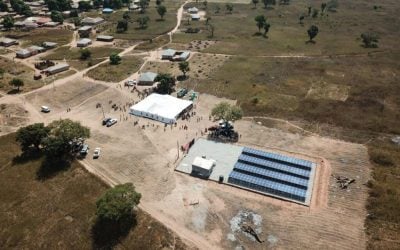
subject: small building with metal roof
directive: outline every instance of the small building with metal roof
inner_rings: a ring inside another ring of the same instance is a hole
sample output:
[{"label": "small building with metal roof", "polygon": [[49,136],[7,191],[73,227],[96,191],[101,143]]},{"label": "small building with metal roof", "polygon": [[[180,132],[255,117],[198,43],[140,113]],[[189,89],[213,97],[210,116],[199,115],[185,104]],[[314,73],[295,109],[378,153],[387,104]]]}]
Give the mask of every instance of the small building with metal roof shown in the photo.
[{"label": "small building with metal roof", "polygon": [[165,60],[169,60],[173,59],[174,55],[175,57],[176,51],[177,50],[171,49],[167,49],[163,50],[162,54],[161,59]]},{"label": "small building with metal roof", "polygon": [[157,73],[151,72],[145,72],[141,74],[140,75],[138,81],[138,85],[150,85],[154,84],[155,80],[155,79],[158,75]]}]

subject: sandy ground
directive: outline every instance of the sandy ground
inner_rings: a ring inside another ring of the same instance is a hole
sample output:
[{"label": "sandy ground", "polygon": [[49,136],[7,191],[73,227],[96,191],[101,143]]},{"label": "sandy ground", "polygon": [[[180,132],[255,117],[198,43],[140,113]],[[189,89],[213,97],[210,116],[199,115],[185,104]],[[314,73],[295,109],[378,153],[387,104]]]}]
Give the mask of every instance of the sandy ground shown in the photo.
[{"label": "sandy ground", "polygon": [[[111,184],[133,182],[144,196],[140,207],[175,231],[184,239],[202,249],[232,248],[242,246],[252,249],[263,249],[267,247],[286,248],[311,248],[315,249],[323,247],[348,249],[353,248],[360,249],[365,247],[365,237],[363,229],[363,221],[366,215],[364,207],[367,196],[367,189],[363,184],[369,179],[369,167],[367,151],[364,146],[319,137],[314,135],[308,136],[286,132],[261,126],[251,121],[238,121],[235,125],[241,135],[240,144],[275,151],[288,153],[315,160],[320,164],[315,182],[311,205],[307,207],[257,194],[236,188],[194,178],[174,171],[178,156],[178,147],[192,139],[200,137],[204,128],[214,124],[208,117],[211,107],[222,100],[212,96],[202,94],[195,103],[196,116],[188,120],[179,120],[176,126],[164,128],[163,124],[150,120],[128,115],[129,104],[140,100],[137,94],[118,84],[108,84],[87,80],[83,81],[71,80],[61,87],[51,88],[43,88],[26,96],[25,105],[29,118],[39,115],[41,120],[48,122],[55,119],[66,118],[81,121],[83,125],[91,127],[92,135],[88,142],[91,149],[102,147],[102,154],[99,160],[93,160],[89,155],[83,162],[88,169]],[[236,235],[236,241],[227,240],[227,236],[230,232],[229,221],[238,211],[253,211],[263,217],[262,237],[274,239],[261,244],[252,241],[240,235]],[[332,175],[343,175],[357,180],[347,191],[337,188]],[[105,115],[117,118],[120,122],[109,128],[100,125],[104,110]],[[43,103],[55,108],[48,114],[35,114],[31,107],[36,107]],[[110,108],[115,103],[119,107],[117,111]],[[188,125],[188,130],[181,129],[181,125]],[[96,103],[101,103],[103,108],[96,108]],[[192,206],[188,204],[199,201],[198,205]],[[68,107],[72,108],[71,112],[65,111]],[[133,121],[138,121],[138,125],[134,126]]]},{"label": "sandy ground", "polygon": [[[128,115],[129,104],[140,101],[139,96],[123,86],[122,82],[114,84],[91,80],[84,77],[85,73],[93,67],[84,70],[27,94],[0,97],[0,104],[14,104],[16,109],[26,110],[23,117],[26,121],[7,129],[9,133],[24,124],[39,122],[47,123],[60,118],[69,118],[79,121],[91,129],[91,137],[88,141],[90,148],[102,147],[102,156],[96,160],[91,159],[90,155],[82,162],[87,169],[112,185],[131,181],[143,195],[141,206],[144,210],[173,230],[188,243],[203,249],[231,249],[242,246],[247,249],[286,248],[290,249],[319,248],[340,249],[365,249],[364,219],[366,215],[365,204],[367,196],[367,189],[364,184],[368,181],[370,174],[367,150],[363,145],[355,144],[324,138],[318,136],[284,132],[280,130],[264,127],[248,120],[236,121],[235,126],[241,135],[239,144],[297,155],[316,160],[320,162],[315,181],[314,190],[310,207],[279,200],[240,189],[203,180],[175,172],[174,168],[182,153],[177,148],[192,139],[202,136],[202,130],[214,123],[208,118],[211,107],[223,100],[209,95],[202,95],[194,102],[196,115],[189,120],[179,120],[176,127],[164,127],[161,123]],[[235,240],[227,239],[230,232],[230,220],[241,211],[253,211],[263,218],[261,237],[267,240],[263,243],[257,243],[240,234],[235,234]],[[347,190],[340,190],[333,179],[337,174],[357,179]],[[117,118],[120,122],[109,128],[100,125],[104,111],[105,116]],[[49,105],[53,110],[48,114],[39,113],[40,105]],[[148,53],[148,61],[157,61],[159,57],[158,51]],[[182,13],[181,7],[177,14],[178,24],[171,34],[177,30]],[[130,54],[135,45],[124,50],[120,55]],[[112,104],[117,104],[118,110],[111,109]],[[181,129],[182,125],[188,125],[188,130]],[[128,78],[137,78],[137,72]],[[103,108],[95,108],[99,102]],[[138,121],[138,125],[134,126],[134,121]],[[197,205],[191,206],[194,201]]]}]

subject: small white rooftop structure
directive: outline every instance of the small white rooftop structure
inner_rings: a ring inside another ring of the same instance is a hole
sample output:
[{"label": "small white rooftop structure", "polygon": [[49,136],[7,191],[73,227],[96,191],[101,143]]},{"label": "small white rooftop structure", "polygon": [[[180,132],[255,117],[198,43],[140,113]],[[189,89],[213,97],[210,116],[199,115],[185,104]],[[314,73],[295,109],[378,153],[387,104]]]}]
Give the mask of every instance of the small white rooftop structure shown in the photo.
[{"label": "small white rooftop structure", "polygon": [[48,22],[44,23],[44,26],[47,27],[55,27],[59,25],[61,23],[57,22],[49,21],[51,22]]},{"label": "small white rooftop structure", "polygon": [[164,59],[172,59],[174,56],[176,52],[174,49],[167,49],[163,50],[161,58]]},{"label": "small white rooftop structure", "polygon": [[198,14],[191,14],[191,19],[194,20],[200,20],[200,15]]},{"label": "small white rooftop structure", "polygon": [[17,40],[3,37],[4,38],[0,38],[0,45],[6,47],[7,47],[17,44],[18,42]]},{"label": "small white rooftop structure", "polygon": [[172,96],[168,95],[164,95],[153,93],[140,102],[130,107],[129,113],[133,115],[144,117],[156,120],[165,123],[170,124],[175,123],[181,114],[188,110],[192,108],[193,104],[191,101],[176,98]]},{"label": "small white rooftop structure", "polygon": [[141,74],[140,73],[138,84],[141,85],[151,85],[155,82],[155,78],[156,78],[158,74],[153,72],[145,72]]},{"label": "small white rooftop structure", "polygon": [[16,53],[16,57],[19,58],[26,58],[31,56],[31,51],[30,51],[26,49],[20,49],[22,50],[18,50]]},{"label": "small white rooftop structure", "polygon": [[101,41],[110,42],[114,40],[114,37],[113,36],[105,35],[98,35],[96,38],[96,40]]},{"label": "small white rooftop structure", "polygon": [[216,161],[211,159],[207,159],[204,157],[202,157],[196,156],[192,163],[192,174],[197,175],[202,177],[207,178],[210,176],[214,166],[216,165]]},{"label": "small white rooftop structure", "polygon": [[57,46],[58,44],[54,42],[43,42],[42,45],[43,47],[48,48],[53,48]]},{"label": "small white rooftop structure", "polygon": [[92,26],[86,25],[81,27],[78,29],[78,32],[82,32],[89,31],[92,29]]},{"label": "small white rooftop structure", "polygon": [[45,70],[46,73],[50,75],[58,73],[64,71],[68,70],[70,66],[66,63],[59,63],[61,64],[57,64],[46,69]]}]

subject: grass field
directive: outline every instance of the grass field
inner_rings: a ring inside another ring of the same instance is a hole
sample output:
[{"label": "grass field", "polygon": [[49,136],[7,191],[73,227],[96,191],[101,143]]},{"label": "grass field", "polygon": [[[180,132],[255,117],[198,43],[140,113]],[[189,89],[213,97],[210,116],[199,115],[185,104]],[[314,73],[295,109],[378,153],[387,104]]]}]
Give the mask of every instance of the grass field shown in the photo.
[{"label": "grass field", "polygon": [[202,81],[197,86],[197,90],[238,100],[247,115],[264,115],[295,119],[304,119],[310,122],[326,123],[347,128],[379,132],[400,133],[400,125],[398,117],[400,116],[400,90],[395,83],[399,81],[399,63],[400,53],[387,53],[367,56],[349,58],[311,59],[280,59],[233,57],[211,74],[208,79]]},{"label": "grass field", "polygon": [[[397,28],[400,24],[396,14],[400,8],[395,0],[389,0],[379,4],[384,8],[377,11],[373,8],[374,4],[363,0],[347,1],[340,1],[339,6],[336,13],[328,12],[324,15],[316,18],[306,17],[303,25],[299,24],[299,16],[308,12],[309,1],[293,1],[290,5],[274,6],[270,9],[264,9],[261,0],[256,9],[253,4],[235,4],[232,14],[226,13],[225,4],[219,3],[209,3],[206,12],[211,19],[209,23],[215,26],[214,37],[210,38],[210,34],[204,21],[190,21],[189,26],[184,17],[180,29],[184,30],[189,27],[198,27],[203,30],[197,34],[178,33],[174,35],[174,42],[188,43],[193,40],[204,40],[208,39],[217,40],[218,43],[205,50],[206,52],[217,53],[247,55],[280,55],[284,54],[309,55],[319,55],[364,53],[375,50],[387,50],[396,47],[396,38],[400,34]],[[380,35],[379,49],[366,49],[361,46],[360,34],[367,31],[373,31]],[[258,30],[254,18],[260,14],[265,15],[271,26],[267,38],[255,34]],[[315,40],[316,44],[307,44],[308,37],[307,30],[312,24],[318,25],[320,31]],[[313,1],[312,6],[319,9],[322,1]],[[220,12],[215,14],[217,6],[221,7]],[[199,2],[198,7],[203,10],[203,5]],[[194,3],[190,3],[186,7],[197,5]]]},{"label": "grass field", "polygon": [[117,65],[111,65],[107,63],[102,64],[88,72],[88,76],[94,79],[103,81],[112,82],[118,82],[123,80],[128,77],[132,74],[138,71],[143,62],[141,58],[133,56],[123,56],[121,62]]},{"label": "grass field", "polygon": [[395,144],[390,141],[381,139],[377,139],[370,143],[369,150],[371,161],[374,165],[373,172],[373,180],[367,184],[371,188],[367,207],[369,211],[369,215],[366,220],[367,232],[369,238],[368,249],[400,249],[400,198],[400,187],[399,183],[400,173],[400,146]]},{"label": "grass field", "polygon": [[119,53],[123,50],[118,48],[104,47],[92,47],[86,48],[92,53],[91,58],[84,60],[80,60],[80,55],[81,48],[72,48],[64,46],[56,49],[51,53],[41,59],[54,60],[66,60],[68,64],[69,64],[74,68],[78,70],[82,70],[89,67],[91,65],[95,65],[106,59],[113,53]]},{"label": "grass field", "polygon": [[[144,14],[140,14],[139,12],[135,11],[130,12],[130,18],[127,31],[123,33],[116,33],[117,22],[122,19],[123,11],[117,11],[112,14],[103,16],[107,22],[99,28],[103,33],[112,35],[118,39],[141,40],[145,40],[152,39],[158,36],[166,33],[174,28],[176,24],[176,14],[177,10],[184,1],[180,0],[171,0],[165,1],[163,3],[167,9],[167,12],[164,17],[163,21],[157,13],[155,1],[150,1],[150,5]],[[148,16],[150,20],[146,29],[140,29],[136,19],[141,16]]]},{"label": "grass field", "polygon": [[16,62],[12,62],[11,60],[1,57],[0,58],[0,68],[4,69],[5,73],[1,79],[0,77],[0,90],[6,92],[7,92],[13,89],[13,87],[9,85],[9,81],[14,78],[19,78],[24,81],[24,86],[19,91],[27,92],[40,87],[44,85],[41,81],[37,81],[33,80],[34,71],[26,66],[20,63]]},{"label": "grass field", "polygon": [[[19,147],[16,143],[14,133],[0,138],[0,197],[1,201],[0,206],[0,222],[2,226],[0,233],[0,244],[3,249],[41,249],[45,248],[52,249],[94,249],[91,232],[95,218],[95,203],[99,196],[106,190],[107,186],[86,171],[75,161],[69,169],[58,173],[54,177],[41,181],[37,180],[37,173],[41,167],[42,157],[37,157],[36,159],[12,161],[19,153]],[[131,229],[127,236],[117,244],[115,248],[144,249],[186,249],[185,245],[170,231],[140,210],[137,213],[137,222],[135,227]]]},{"label": "grass field", "polygon": [[12,37],[23,40],[23,46],[34,45],[40,45],[44,42],[56,42],[59,46],[67,44],[71,41],[73,32],[69,30],[61,29],[48,29],[42,28],[29,31],[15,31],[5,32],[2,34],[7,36]]}]

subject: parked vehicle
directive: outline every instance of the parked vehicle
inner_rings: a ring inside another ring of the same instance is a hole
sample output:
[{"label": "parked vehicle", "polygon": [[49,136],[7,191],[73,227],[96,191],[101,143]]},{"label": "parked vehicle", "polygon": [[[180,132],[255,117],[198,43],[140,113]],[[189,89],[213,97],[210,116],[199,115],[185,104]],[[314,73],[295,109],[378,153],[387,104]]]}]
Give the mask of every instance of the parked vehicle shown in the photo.
[{"label": "parked vehicle", "polygon": [[107,117],[109,118],[105,118],[102,120],[102,124],[103,126],[107,124],[112,118],[111,118]]},{"label": "parked vehicle", "polygon": [[87,154],[89,150],[89,146],[86,144],[84,144],[81,149],[80,152],[81,155],[86,155]]},{"label": "parked vehicle", "polygon": [[96,148],[95,149],[93,153],[93,158],[95,159],[99,158],[101,151],[102,150],[98,147]]},{"label": "parked vehicle", "polygon": [[117,119],[113,118],[114,119],[109,120],[106,124],[107,127],[111,127],[113,125],[117,123]]},{"label": "parked vehicle", "polygon": [[49,113],[50,112],[50,108],[46,106],[41,106],[41,112],[45,113]]},{"label": "parked vehicle", "polygon": [[188,92],[189,91],[185,88],[180,89],[177,93],[177,97],[180,98],[184,97]]},{"label": "parked vehicle", "polygon": [[125,86],[133,86],[137,84],[137,81],[135,80],[128,80],[125,82]]}]

